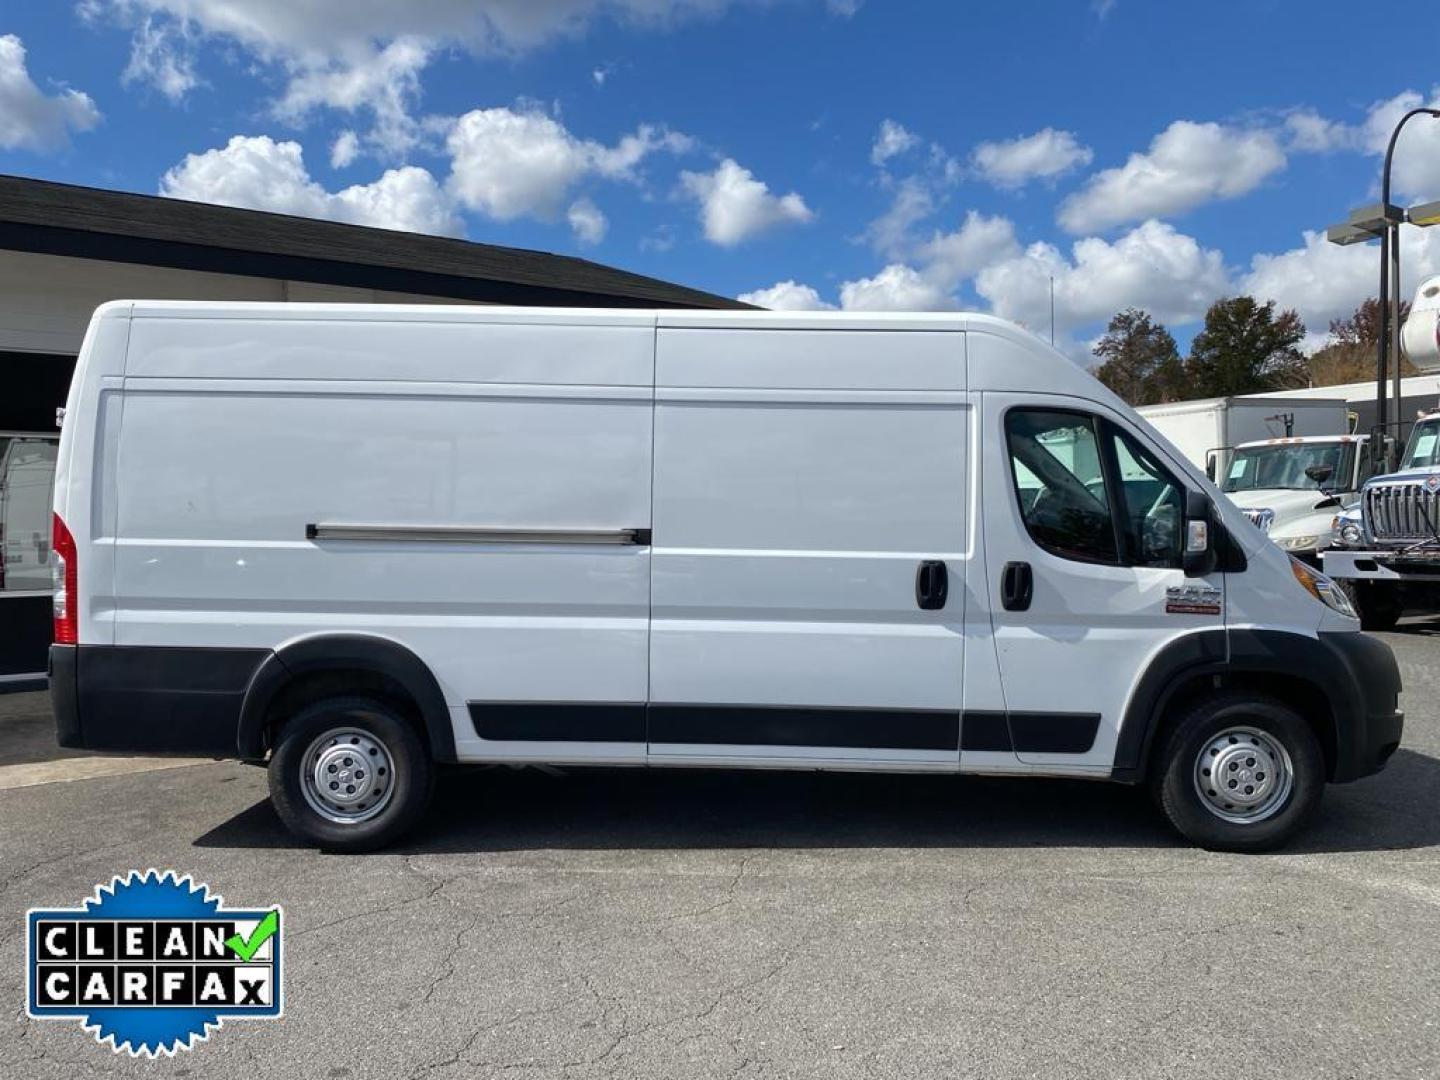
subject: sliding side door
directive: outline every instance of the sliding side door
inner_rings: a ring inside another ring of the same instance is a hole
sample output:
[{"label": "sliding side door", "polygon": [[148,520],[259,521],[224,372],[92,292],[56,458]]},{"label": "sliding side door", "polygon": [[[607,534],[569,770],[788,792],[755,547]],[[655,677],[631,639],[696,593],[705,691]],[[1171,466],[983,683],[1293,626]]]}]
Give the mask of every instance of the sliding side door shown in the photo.
[{"label": "sliding side door", "polygon": [[964,395],[964,335],[955,331],[667,328],[662,321],[657,347],[649,760],[653,763],[827,764],[836,767],[957,768],[963,649],[968,412]]}]

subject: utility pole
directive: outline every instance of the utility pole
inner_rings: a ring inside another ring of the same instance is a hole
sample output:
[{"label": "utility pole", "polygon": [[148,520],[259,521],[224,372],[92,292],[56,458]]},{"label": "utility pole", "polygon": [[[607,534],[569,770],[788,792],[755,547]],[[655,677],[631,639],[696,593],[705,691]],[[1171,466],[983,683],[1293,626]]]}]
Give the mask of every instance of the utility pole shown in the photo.
[{"label": "utility pole", "polygon": [[1053,348],[1055,339],[1055,318],[1054,295],[1054,277],[1052,273],[1049,277],[1050,324],[1050,343]]}]

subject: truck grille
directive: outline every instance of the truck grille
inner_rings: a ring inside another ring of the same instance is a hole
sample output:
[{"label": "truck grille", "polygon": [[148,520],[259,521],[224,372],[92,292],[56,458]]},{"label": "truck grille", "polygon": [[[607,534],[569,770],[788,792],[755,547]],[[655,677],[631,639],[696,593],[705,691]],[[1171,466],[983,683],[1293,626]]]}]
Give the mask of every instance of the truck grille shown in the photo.
[{"label": "truck grille", "polygon": [[1378,541],[1414,541],[1433,538],[1440,527],[1440,490],[1428,490],[1425,483],[1397,483],[1370,487],[1365,490],[1363,505],[1364,524],[1368,535]]},{"label": "truck grille", "polygon": [[1275,514],[1274,509],[1264,508],[1241,509],[1244,516],[1262,532],[1268,534],[1274,520]]}]

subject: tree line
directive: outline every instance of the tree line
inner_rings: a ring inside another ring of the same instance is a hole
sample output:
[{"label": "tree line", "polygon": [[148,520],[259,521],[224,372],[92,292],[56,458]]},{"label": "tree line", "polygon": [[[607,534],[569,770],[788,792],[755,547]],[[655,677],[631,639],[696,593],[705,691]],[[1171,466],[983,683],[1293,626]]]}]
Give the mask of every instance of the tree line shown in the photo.
[{"label": "tree line", "polygon": [[[1349,318],[1331,320],[1326,344],[1308,356],[1299,348],[1308,331],[1295,310],[1276,310],[1275,301],[1262,303],[1247,295],[1219,299],[1207,310],[1203,328],[1194,336],[1188,356],[1182,358],[1172,334],[1145,311],[1131,307],[1115,315],[1092,351],[1100,363],[1091,370],[1104,384],[1130,404],[1139,405],[1357,382],[1375,378],[1380,306],[1375,298],[1366,299]],[[1415,370],[1402,358],[1402,369],[1407,376]],[[1408,304],[1401,303],[1401,323],[1408,313]]]}]

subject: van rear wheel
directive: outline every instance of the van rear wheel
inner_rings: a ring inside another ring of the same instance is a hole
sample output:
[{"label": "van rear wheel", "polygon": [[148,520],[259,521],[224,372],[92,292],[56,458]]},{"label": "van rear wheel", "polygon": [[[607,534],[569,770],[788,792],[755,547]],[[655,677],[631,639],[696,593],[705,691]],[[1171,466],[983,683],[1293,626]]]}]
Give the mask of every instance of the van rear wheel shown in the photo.
[{"label": "van rear wheel", "polygon": [[1151,782],[1157,802],[1173,826],[1186,838],[1210,850],[1247,852],[1271,849],[1284,844],[1301,827],[1319,802],[1325,781],[1324,756],[1312,728],[1296,711],[1274,698],[1233,692],[1193,704],[1173,728],[1152,771]]},{"label": "van rear wheel", "polygon": [[433,766],[427,749],[412,725],[391,706],[373,698],[350,696],[325,699],[306,706],[282,726],[267,769],[272,804],[285,824],[296,834],[328,850],[354,852],[372,850],[390,843],[412,827],[424,813],[433,787]]}]

